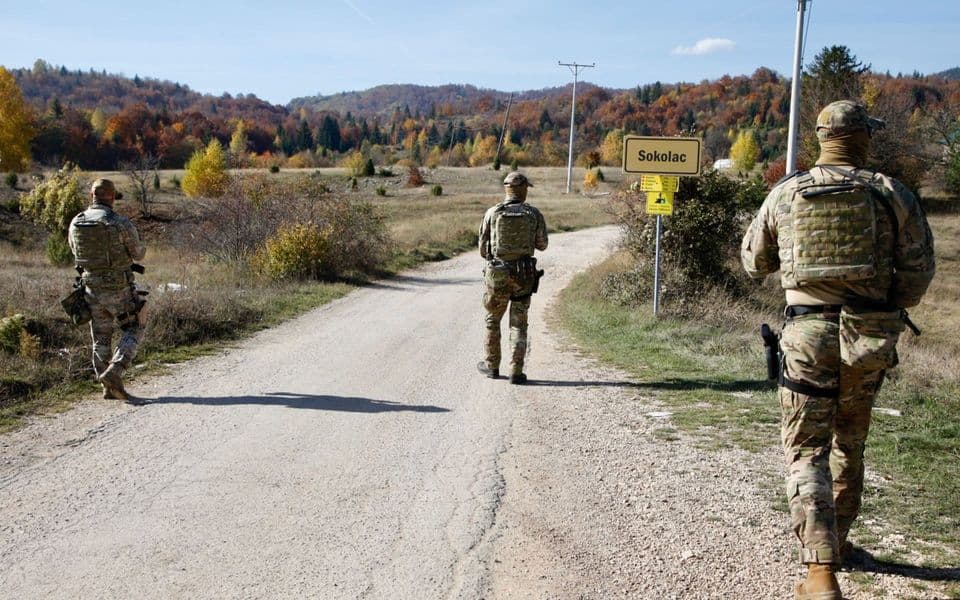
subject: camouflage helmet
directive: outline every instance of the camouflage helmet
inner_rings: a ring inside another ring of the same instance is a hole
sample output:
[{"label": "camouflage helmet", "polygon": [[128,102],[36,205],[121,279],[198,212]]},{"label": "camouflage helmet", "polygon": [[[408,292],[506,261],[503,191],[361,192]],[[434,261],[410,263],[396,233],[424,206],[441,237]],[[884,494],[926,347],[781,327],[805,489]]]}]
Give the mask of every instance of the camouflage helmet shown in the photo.
[{"label": "camouflage helmet", "polygon": [[875,131],[883,128],[886,124],[881,120],[869,116],[865,107],[850,100],[840,100],[828,105],[818,114],[816,128],[818,139],[823,140],[852,133],[856,131],[864,130],[871,134]]},{"label": "camouflage helmet", "polygon": [[123,195],[117,191],[112,181],[108,179],[100,178],[93,182],[91,189],[91,193],[95,199],[102,199],[105,197],[111,196],[116,200],[122,199]]},{"label": "camouflage helmet", "polygon": [[533,184],[529,181],[527,177],[518,171],[513,171],[506,176],[503,181],[503,185],[509,187],[518,187],[520,186],[533,187]]}]

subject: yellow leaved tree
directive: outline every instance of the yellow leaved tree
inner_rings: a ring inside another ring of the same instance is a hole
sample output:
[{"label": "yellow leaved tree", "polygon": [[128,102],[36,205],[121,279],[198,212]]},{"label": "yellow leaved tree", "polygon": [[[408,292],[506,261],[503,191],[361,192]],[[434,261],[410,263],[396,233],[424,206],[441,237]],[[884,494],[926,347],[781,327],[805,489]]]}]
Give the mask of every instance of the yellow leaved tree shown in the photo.
[{"label": "yellow leaved tree", "polygon": [[32,115],[12,74],[0,65],[0,171],[21,172],[27,169],[30,161],[30,143],[35,133]]},{"label": "yellow leaved tree", "polygon": [[760,150],[752,130],[744,130],[739,133],[736,140],[730,149],[730,154],[738,170],[745,173],[751,171],[754,167],[760,154]]},{"label": "yellow leaved tree", "polygon": [[225,151],[217,139],[212,139],[204,150],[199,150],[195,152],[186,165],[182,186],[184,193],[189,197],[219,197],[225,195],[229,182],[229,175],[227,171],[227,159]]}]

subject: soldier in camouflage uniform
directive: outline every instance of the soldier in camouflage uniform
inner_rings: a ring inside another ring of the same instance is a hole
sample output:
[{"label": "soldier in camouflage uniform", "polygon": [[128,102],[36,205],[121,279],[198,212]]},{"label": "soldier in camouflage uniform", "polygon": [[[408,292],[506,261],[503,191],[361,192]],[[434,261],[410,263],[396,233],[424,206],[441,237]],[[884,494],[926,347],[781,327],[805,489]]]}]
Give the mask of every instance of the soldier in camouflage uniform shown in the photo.
[{"label": "soldier in camouflage uniform", "polygon": [[782,439],[788,470],[786,488],[793,528],[801,544],[800,561],[808,565],[807,580],[797,585],[796,598],[811,600],[841,599],[841,593],[834,572],[852,547],[846,537],[860,509],[864,472],[863,455],[873,404],[887,370],[897,364],[896,342],[905,327],[906,309],[919,303],[934,275],[933,237],[919,202],[900,182],[881,174],[864,169],[871,133],[884,124],[868,116],[864,107],[848,100],[829,104],[818,116],[817,131],[821,152],[814,169],[787,177],[770,192],[744,237],[741,248],[741,260],[749,276],[759,278],[779,270],[788,305],[780,342],[782,353],[779,398],[782,410]]},{"label": "soldier in camouflage uniform", "polygon": [[[90,308],[94,372],[103,389],[103,398],[131,400],[124,388],[122,379],[125,372],[131,365],[143,336],[141,313],[143,301],[136,293],[132,268],[134,262],[143,259],[146,250],[135,227],[129,219],[113,211],[114,202],[122,197],[109,179],[99,179],[91,186],[91,205],[72,220],[68,233],[69,244],[74,255],[76,264],[81,270],[86,300]],[[115,320],[121,331],[121,336],[116,349],[112,349]]]},{"label": "soldier in camouflage uniform", "polygon": [[485,213],[479,232],[479,252],[487,262],[484,269],[485,293],[483,303],[486,310],[485,360],[477,364],[480,372],[492,378],[498,378],[501,350],[500,322],[509,305],[509,322],[512,346],[510,380],[514,384],[524,384],[527,379],[523,369],[527,346],[528,313],[531,295],[537,280],[536,260],[533,256],[535,250],[546,250],[548,242],[545,220],[539,210],[525,202],[528,188],[533,186],[524,175],[518,172],[510,172],[503,181],[507,197]]}]

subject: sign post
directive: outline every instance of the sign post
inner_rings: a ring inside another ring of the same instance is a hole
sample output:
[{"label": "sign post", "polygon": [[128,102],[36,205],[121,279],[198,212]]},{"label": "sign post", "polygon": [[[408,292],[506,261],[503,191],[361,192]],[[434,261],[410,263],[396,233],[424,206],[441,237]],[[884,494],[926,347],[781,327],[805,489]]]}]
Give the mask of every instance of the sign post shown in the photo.
[{"label": "sign post", "polygon": [[662,222],[662,217],[672,215],[674,194],[679,190],[679,176],[699,176],[701,147],[699,138],[666,138],[658,137],[624,136],[623,169],[625,173],[641,173],[640,190],[646,193],[646,214],[656,215],[656,227],[653,308],[655,317],[659,312],[659,304]]}]

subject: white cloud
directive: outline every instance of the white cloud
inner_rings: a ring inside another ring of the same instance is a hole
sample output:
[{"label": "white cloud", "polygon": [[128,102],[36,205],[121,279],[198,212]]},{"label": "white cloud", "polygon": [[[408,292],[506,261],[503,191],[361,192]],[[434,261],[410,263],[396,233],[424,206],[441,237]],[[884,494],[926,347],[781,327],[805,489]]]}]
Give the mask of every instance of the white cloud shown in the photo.
[{"label": "white cloud", "polygon": [[728,51],[733,50],[736,46],[734,41],[724,38],[706,38],[698,41],[692,46],[687,47],[679,46],[672,50],[670,54],[679,55],[703,55],[723,51]]}]

